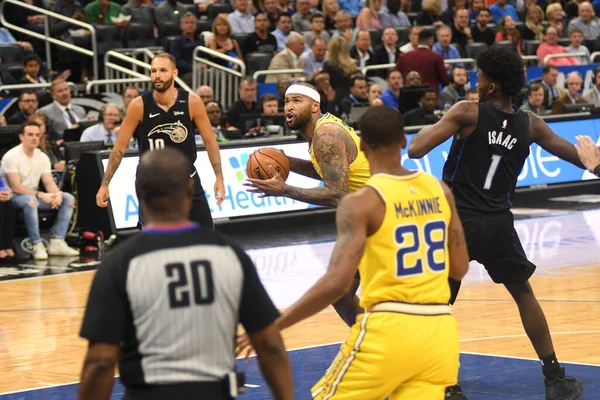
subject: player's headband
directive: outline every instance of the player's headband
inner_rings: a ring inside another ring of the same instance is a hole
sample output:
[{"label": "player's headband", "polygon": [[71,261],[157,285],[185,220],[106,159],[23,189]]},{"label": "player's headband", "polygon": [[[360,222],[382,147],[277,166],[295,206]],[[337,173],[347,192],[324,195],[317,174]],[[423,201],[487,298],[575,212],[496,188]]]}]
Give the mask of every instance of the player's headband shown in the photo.
[{"label": "player's headband", "polygon": [[285,95],[286,96],[293,94],[298,94],[306,96],[317,102],[321,101],[319,93],[314,89],[307,86],[296,84],[292,84],[287,88]]}]

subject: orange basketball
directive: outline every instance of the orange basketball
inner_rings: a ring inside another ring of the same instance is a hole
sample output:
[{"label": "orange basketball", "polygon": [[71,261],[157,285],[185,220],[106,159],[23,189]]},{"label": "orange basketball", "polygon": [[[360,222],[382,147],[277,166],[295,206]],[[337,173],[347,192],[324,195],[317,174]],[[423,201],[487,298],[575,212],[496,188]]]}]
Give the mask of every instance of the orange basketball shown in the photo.
[{"label": "orange basketball", "polygon": [[269,165],[270,164],[277,173],[281,175],[284,180],[286,180],[289,174],[290,166],[289,160],[281,150],[273,148],[261,148],[250,154],[246,167],[247,174],[249,178],[264,180],[272,178],[271,171]]}]

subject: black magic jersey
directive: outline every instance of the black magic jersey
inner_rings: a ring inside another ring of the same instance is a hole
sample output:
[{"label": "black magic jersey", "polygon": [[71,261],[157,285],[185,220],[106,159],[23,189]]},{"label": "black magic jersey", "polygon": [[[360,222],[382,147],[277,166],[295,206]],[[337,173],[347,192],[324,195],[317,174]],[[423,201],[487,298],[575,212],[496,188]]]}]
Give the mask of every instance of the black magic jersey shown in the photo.
[{"label": "black magic jersey", "polygon": [[510,209],[514,195],[517,179],[529,154],[530,139],[529,134],[529,115],[519,110],[510,114],[491,104],[479,104],[477,126],[472,134],[461,140],[454,139],[443,172],[443,179],[451,188],[456,200],[457,208],[477,210],[483,212],[496,212]]}]

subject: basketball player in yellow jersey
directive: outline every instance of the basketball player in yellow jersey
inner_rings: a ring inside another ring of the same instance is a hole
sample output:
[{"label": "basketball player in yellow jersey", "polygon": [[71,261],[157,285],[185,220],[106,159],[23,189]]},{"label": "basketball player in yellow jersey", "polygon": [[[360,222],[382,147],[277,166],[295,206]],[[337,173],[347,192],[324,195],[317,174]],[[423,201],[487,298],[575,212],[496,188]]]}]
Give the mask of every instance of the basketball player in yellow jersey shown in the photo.
[{"label": "basketball player in yellow jersey", "polygon": [[311,390],[315,399],[374,400],[391,399],[424,400],[465,399],[457,385],[459,350],[457,325],[448,305],[450,293],[447,277],[464,277],[469,261],[463,231],[450,190],[447,186],[426,173],[409,171],[401,166],[400,153],[406,143],[400,113],[384,105],[369,109],[360,120],[361,139],[360,146],[369,160],[372,175],[364,187],[342,199],[336,215],[338,236],[328,271],[299,301],[284,312],[276,322],[279,329],[284,329],[322,310],[346,292],[358,267],[361,275],[362,292],[360,304],[365,310],[357,319],[348,338],[327,373]]},{"label": "basketball player in yellow jersey", "polygon": [[[309,144],[309,152],[311,160],[289,157],[291,171],[305,176],[323,181],[323,186],[305,189],[286,184],[282,177],[274,172],[274,178],[267,180],[248,179],[249,192],[261,193],[261,197],[268,196],[284,196],[311,204],[336,207],[344,196],[357,190],[365,184],[370,176],[369,164],[359,145],[359,138],[353,130],[340,119],[328,113],[324,115],[320,112],[320,95],[309,83],[292,84],[286,91],[284,109],[288,125],[291,129],[299,131]],[[355,294],[359,284],[358,276],[348,294],[335,304],[336,310],[349,327],[354,324],[358,311],[358,298]]]}]

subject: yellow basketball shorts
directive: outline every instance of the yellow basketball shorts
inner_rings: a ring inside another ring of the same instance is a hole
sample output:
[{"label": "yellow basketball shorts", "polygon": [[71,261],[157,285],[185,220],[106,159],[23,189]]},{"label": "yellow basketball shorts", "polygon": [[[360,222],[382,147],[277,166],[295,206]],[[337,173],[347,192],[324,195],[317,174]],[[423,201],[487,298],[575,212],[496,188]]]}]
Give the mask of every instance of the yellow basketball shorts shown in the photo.
[{"label": "yellow basketball shorts", "polygon": [[315,399],[381,400],[387,397],[391,400],[404,399],[443,400],[446,387],[458,384],[459,341],[456,321],[452,315],[425,316],[388,312],[369,312],[359,316],[352,328],[351,335],[343,344],[338,354],[323,378],[312,389],[312,394]]}]

